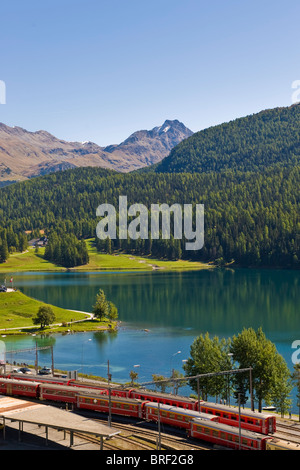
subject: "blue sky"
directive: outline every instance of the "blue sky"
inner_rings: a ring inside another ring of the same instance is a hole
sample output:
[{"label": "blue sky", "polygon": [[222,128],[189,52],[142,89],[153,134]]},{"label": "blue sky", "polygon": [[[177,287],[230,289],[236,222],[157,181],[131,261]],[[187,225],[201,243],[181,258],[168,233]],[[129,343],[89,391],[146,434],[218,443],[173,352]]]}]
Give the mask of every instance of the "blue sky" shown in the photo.
[{"label": "blue sky", "polygon": [[163,123],[165,119],[178,119],[194,131],[269,108],[280,106],[289,106],[292,102],[292,82],[300,79],[300,0],[271,1],[267,0],[89,0],[10,0],[1,4],[0,49],[0,79],[6,83],[6,104],[0,104],[0,122],[13,126],[20,126],[31,131],[45,129],[61,139],[73,141],[93,141],[100,145],[119,143],[136,130],[149,129]]}]

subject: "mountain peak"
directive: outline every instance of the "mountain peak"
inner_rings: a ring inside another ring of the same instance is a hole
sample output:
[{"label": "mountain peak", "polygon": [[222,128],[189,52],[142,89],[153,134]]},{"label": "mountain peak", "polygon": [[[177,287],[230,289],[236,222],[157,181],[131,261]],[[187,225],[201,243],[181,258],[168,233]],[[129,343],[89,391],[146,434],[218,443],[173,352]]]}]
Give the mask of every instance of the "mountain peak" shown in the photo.
[{"label": "mountain peak", "polygon": [[147,166],[159,162],[169,154],[172,148],[182,141],[194,133],[182,123],[177,120],[165,120],[163,124],[150,130],[140,130],[135,132],[119,145],[112,145],[105,148],[104,150],[112,154],[117,155],[123,154],[126,155],[133,155],[137,156],[142,164],[140,167]]},{"label": "mountain peak", "polygon": [[168,155],[173,147],[193,133],[177,120],[165,120],[164,124],[149,130],[142,130],[135,132],[119,145],[111,145],[104,148],[90,141],[82,142],[68,142],[57,138],[45,130],[40,130],[32,132],[20,127],[10,127],[0,122],[0,164],[5,165],[5,171],[0,172],[0,181],[16,180],[20,180],[68,168],[90,166],[106,168],[122,172],[126,172],[136,170],[160,161]]}]

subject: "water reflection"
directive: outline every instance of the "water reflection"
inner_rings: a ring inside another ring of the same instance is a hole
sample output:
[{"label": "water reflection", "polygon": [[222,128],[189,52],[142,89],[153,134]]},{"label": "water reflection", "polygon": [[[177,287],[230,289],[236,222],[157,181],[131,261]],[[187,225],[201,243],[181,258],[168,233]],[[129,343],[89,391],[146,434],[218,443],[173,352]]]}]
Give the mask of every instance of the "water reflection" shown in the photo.
[{"label": "water reflection", "polygon": [[265,332],[299,332],[298,307],[300,301],[299,272],[291,271],[224,269],[177,273],[152,272],[142,273],[71,273],[18,275],[14,276],[16,284],[24,293],[55,305],[76,310],[91,311],[98,289],[103,288],[106,294],[118,307],[121,320],[145,328],[157,327],[180,328],[185,331],[209,331],[224,335],[235,334],[245,327],[263,327]]},{"label": "water reflection", "polygon": [[[163,272],[125,273],[26,273],[13,275],[15,284],[25,294],[61,307],[90,312],[99,288],[104,289],[106,296],[118,306],[121,323],[121,329],[116,333],[97,332],[92,334],[56,335],[47,338],[32,337],[6,338],[10,343],[9,349],[43,346],[53,346],[56,366],[68,370],[85,368],[86,372],[103,373],[109,359],[116,375],[115,380],[128,381],[130,371],[135,363],[141,364],[140,374],[147,382],[153,373],[169,374],[171,355],[178,350],[183,351],[174,366],[180,370],[182,365],[181,361],[189,356],[189,348],[196,336],[207,331],[212,335],[226,338],[239,333],[245,327],[262,328],[268,338],[276,344],[279,353],[283,355],[292,370],[292,341],[300,339],[300,326],[298,308],[300,304],[299,271],[225,269],[193,272],[171,273]],[[49,349],[39,353],[41,362],[49,363]],[[82,342],[91,337],[92,341],[82,350]]]}]

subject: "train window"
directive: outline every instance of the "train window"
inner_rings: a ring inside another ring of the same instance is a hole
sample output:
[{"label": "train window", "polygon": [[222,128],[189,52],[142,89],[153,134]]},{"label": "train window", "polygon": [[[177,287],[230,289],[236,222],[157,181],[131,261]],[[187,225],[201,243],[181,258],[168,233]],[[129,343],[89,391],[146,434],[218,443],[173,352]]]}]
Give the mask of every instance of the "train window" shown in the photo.
[{"label": "train window", "polygon": [[218,437],[219,436],[219,432],[215,430],[213,430],[213,435],[214,437]]},{"label": "train window", "polygon": [[210,434],[210,429],[208,428],[204,428],[205,435],[206,434]]},{"label": "train window", "polygon": [[220,436],[222,439],[226,439],[226,435],[223,431],[222,433],[221,431]]}]

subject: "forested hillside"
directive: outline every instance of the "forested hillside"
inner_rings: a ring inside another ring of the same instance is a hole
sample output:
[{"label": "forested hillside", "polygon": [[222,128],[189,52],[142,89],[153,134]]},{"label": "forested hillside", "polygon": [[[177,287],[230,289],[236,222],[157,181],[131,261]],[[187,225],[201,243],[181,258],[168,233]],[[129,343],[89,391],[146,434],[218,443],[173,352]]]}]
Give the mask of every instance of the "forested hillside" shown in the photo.
[{"label": "forested hillside", "polygon": [[[119,196],[128,196],[128,206],[134,203],[143,203],[150,212],[151,204],[205,204],[205,246],[199,251],[185,251],[185,240],[170,239],[148,240],[96,240],[98,250],[109,252],[119,250],[169,259],[184,258],[221,264],[230,263],[242,266],[261,266],[300,267],[300,213],[299,208],[300,168],[300,104],[285,108],[268,110],[196,133],[175,147],[167,157],[151,171],[122,174],[99,168],[78,168],[33,179],[0,189],[0,263],[7,257],[8,252],[24,247],[24,230],[44,229],[50,237],[50,245],[46,252],[47,259],[60,263],[76,265],[87,261],[87,252],[80,240],[94,237],[97,223],[96,210],[101,203],[110,203],[118,210]],[[70,253],[68,260],[64,260],[66,252]]]},{"label": "forested hillside", "polygon": [[300,160],[300,103],[290,107],[267,110],[223,124],[206,129],[196,133],[176,146],[167,157],[155,166],[155,172],[209,172],[220,171],[228,169],[236,171],[261,171],[271,166],[284,166],[299,164]]},{"label": "forested hillside", "polygon": [[96,211],[98,205],[108,201],[118,209],[119,195],[128,195],[128,205],[135,203],[144,203],[149,210],[153,203],[182,204],[203,203],[205,207],[205,243],[203,249],[193,252],[184,250],[184,239],[180,245],[177,240],[116,240],[109,246],[99,243],[99,249],[109,250],[120,249],[137,253],[169,258],[184,258],[221,263],[232,262],[242,266],[277,266],[298,268],[300,264],[300,228],[299,203],[300,167],[291,165],[285,168],[267,169],[261,172],[247,172],[233,171],[189,174],[185,173],[173,174],[120,174],[106,170],[91,168],[81,168],[53,174],[5,187],[0,190],[0,218],[2,226],[18,233],[25,230],[45,229],[47,233],[56,232],[59,237],[67,239],[66,234],[75,234],[78,239],[95,236],[95,229],[98,222]]}]

